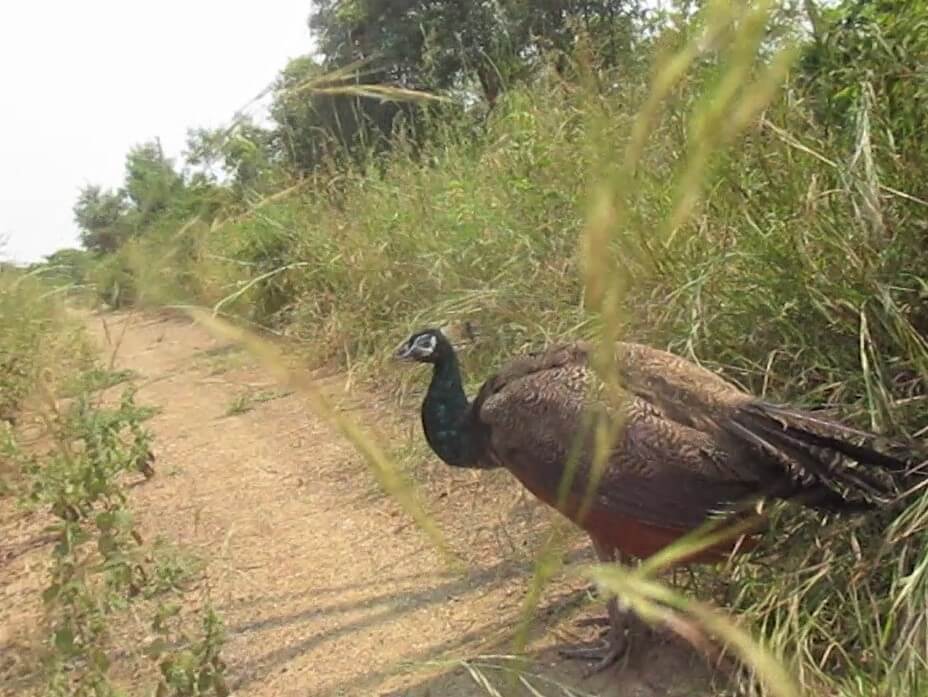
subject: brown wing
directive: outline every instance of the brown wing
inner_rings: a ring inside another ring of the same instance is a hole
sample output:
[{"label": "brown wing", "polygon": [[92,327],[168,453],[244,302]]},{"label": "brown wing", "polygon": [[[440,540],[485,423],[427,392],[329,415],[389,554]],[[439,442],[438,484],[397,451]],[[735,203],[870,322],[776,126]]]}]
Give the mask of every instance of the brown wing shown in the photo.
[{"label": "brown wing", "polygon": [[[629,393],[623,401],[596,399],[597,380],[587,364],[588,345],[580,343],[555,347],[547,352],[512,363],[484,386],[475,403],[479,419],[489,428],[490,449],[532,492],[555,506],[559,484],[566,471],[570,448],[580,433],[583,409],[604,409],[621,414],[625,424],[597,488],[594,505],[599,511],[633,518],[657,526],[685,529],[698,525],[709,514],[751,493],[762,484],[760,475],[732,465],[740,453],[731,453],[720,447],[712,435],[673,420],[659,406]],[[592,437],[587,437],[581,452],[571,493],[585,495],[591,476]]]},{"label": "brown wing", "polygon": [[635,343],[618,342],[616,346],[616,365],[625,388],[646,401],[656,406],[674,420],[701,430],[708,430],[720,435],[718,422],[728,417],[733,410],[751,401],[753,397],[718,375],[690,361],[671,353]]},{"label": "brown wing", "polygon": [[[579,433],[583,409],[621,410],[625,417],[625,429],[611,456],[599,487],[600,504],[656,524],[687,525],[708,513],[746,495],[789,497],[801,492],[807,504],[840,510],[893,499],[898,489],[895,477],[910,485],[908,471],[920,456],[902,443],[884,455],[875,435],[856,431],[814,415],[775,406],[755,398],[715,374],[673,354],[637,344],[617,343],[616,365],[627,393],[618,399],[604,399],[602,389],[588,364],[591,346],[583,341],[559,346],[513,362],[484,385],[474,403],[474,416],[483,424],[492,454],[543,499],[553,495],[566,468],[568,450]],[[578,486],[584,486],[589,475],[587,457],[579,467]]]},{"label": "brown wing", "polygon": [[[710,430],[721,433],[716,422],[730,415],[733,410],[751,402],[754,398],[720,376],[694,363],[669,352],[630,342],[616,342],[615,365],[625,389],[658,409],[673,420],[700,430]],[[537,372],[570,365],[583,369],[573,371],[572,380],[580,380],[584,386],[589,384],[588,358],[594,347],[589,342],[579,341],[556,345],[544,351],[514,360],[486,383],[477,398],[477,403],[514,381]]]},{"label": "brown wing", "polygon": [[715,442],[729,450],[744,453],[738,462],[739,468],[778,472],[780,477],[773,490],[778,495],[794,494],[804,488],[807,502],[829,508],[851,508],[891,500],[910,478],[904,472],[920,457],[911,444],[883,442],[877,435],[852,429],[833,420],[798,410],[776,406],[743,391],[714,373],[673,354],[638,344],[618,343],[615,360],[627,389],[658,407],[674,420],[711,434]]}]

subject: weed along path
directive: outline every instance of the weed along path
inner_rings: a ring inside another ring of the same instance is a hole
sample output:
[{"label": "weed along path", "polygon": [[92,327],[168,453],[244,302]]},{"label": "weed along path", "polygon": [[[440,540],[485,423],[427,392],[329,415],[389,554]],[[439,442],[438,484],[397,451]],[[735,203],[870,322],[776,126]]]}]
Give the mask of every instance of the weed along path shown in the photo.
[{"label": "weed along path", "polygon": [[[509,691],[505,672],[514,629],[518,624],[533,568],[533,558],[551,515],[532,501],[523,500],[505,472],[452,471],[428,459],[416,469],[424,502],[465,563],[463,570],[450,568],[393,500],[382,494],[355,449],[308,409],[299,395],[287,393],[235,346],[223,344],[186,319],[107,313],[87,320],[103,351],[115,352],[115,368],[135,370],[139,404],[157,405],[162,410],[149,421],[156,457],[154,478],[133,489],[132,504],[146,539],[162,535],[193,549],[207,563],[202,581],[227,629],[227,642],[223,649],[229,687],[238,695],[457,697],[468,695],[592,695],[648,697],[707,694],[703,666],[682,648],[657,640],[637,646],[623,666],[583,681],[584,664],[559,660],[554,646],[596,633],[577,626],[577,614],[602,614],[598,601],[584,608],[585,583],[570,574],[546,587],[532,629],[525,683]],[[345,391],[343,376],[318,376],[327,394],[361,423],[403,446],[409,438],[419,439],[417,415],[396,415],[376,396]],[[593,559],[580,536],[567,555],[572,563]]]}]

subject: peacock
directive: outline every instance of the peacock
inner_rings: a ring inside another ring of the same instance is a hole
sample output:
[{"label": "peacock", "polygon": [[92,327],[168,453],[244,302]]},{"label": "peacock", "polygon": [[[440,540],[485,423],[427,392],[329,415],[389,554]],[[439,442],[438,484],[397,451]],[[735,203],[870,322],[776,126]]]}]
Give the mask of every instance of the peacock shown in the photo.
[{"label": "peacock", "polygon": [[[441,328],[428,328],[411,335],[393,354],[397,360],[431,364],[432,377],[421,407],[422,428],[430,448],[448,466],[467,468],[506,468],[537,498],[558,510],[588,533],[598,558],[606,563],[628,557],[647,558],[714,517],[745,510],[747,504],[762,499],[794,500],[811,508],[837,513],[858,512],[895,501],[918,480],[926,456],[918,446],[894,442],[816,414],[759,399],[712,372],[672,353],[631,342],[616,342],[614,360],[618,387],[601,381],[591,365],[595,346],[585,341],[563,342],[513,360],[484,382],[472,401],[465,394],[457,351]],[[610,666],[628,647],[626,631],[630,617],[612,597],[607,602],[611,630],[603,647],[563,650],[564,656],[595,659],[591,674]],[[583,425],[597,413],[621,424],[603,467],[598,467],[593,488],[594,433]],[[687,556],[680,563],[714,562],[756,546],[758,530]],[[569,462],[573,474],[565,496],[558,493]]]}]

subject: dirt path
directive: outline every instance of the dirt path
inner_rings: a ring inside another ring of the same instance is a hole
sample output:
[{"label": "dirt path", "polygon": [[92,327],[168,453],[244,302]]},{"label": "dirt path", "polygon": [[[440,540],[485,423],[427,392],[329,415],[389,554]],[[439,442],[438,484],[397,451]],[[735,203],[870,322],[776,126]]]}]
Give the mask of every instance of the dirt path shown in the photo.
[{"label": "dirt path", "polygon": [[[108,314],[108,337],[98,317],[89,326],[105,351],[121,338],[114,367],[137,371],[138,401],[163,409],[149,424],[155,435],[156,477],[134,490],[132,504],[147,540],[159,534],[196,549],[208,562],[206,573],[212,600],[226,623],[229,641],[223,651],[236,695],[457,697],[494,694],[474,680],[484,674],[505,695],[504,659],[479,658],[508,652],[532,570],[531,554],[550,514],[542,507],[519,502],[517,488],[505,473],[454,472],[431,459],[423,467],[427,504],[468,565],[465,572],[450,571],[424,537],[390,499],[381,495],[357,453],[294,395],[281,395],[271,380],[233,347],[220,345],[200,328],[184,320]],[[625,666],[588,680],[578,678],[584,665],[559,660],[553,646],[578,636],[574,611],[584,598],[582,582],[562,580],[546,589],[533,631],[531,681],[539,695],[565,694],[551,680],[576,687],[576,694],[639,697],[703,694],[701,666],[675,646],[638,644]],[[320,378],[329,393],[361,421],[390,434],[398,433],[393,412],[369,395],[345,392],[342,378]],[[591,559],[579,535],[573,560]],[[418,417],[400,414],[407,430]],[[603,607],[595,602],[585,613],[600,614]]]}]

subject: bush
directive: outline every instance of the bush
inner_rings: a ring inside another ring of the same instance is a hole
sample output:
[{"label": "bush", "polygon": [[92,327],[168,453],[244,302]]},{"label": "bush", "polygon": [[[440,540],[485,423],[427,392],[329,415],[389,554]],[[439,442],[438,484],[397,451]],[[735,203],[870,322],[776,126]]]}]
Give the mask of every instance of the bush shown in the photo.
[{"label": "bush", "polygon": [[89,277],[96,289],[98,299],[114,309],[119,309],[130,305],[137,299],[137,287],[136,276],[127,258],[127,252],[124,248],[115,254],[100,257],[92,269]]},{"label": "bush", "polygon": [[22,405],[36,390],[40,381],[44,381],[46,388],[52,389],[72,371],[90,364],[91,352],[77,324],[66,317],[52,288],[44,284],[38,274],[17,270],[0,271],[0,419],[14,420]]}]

